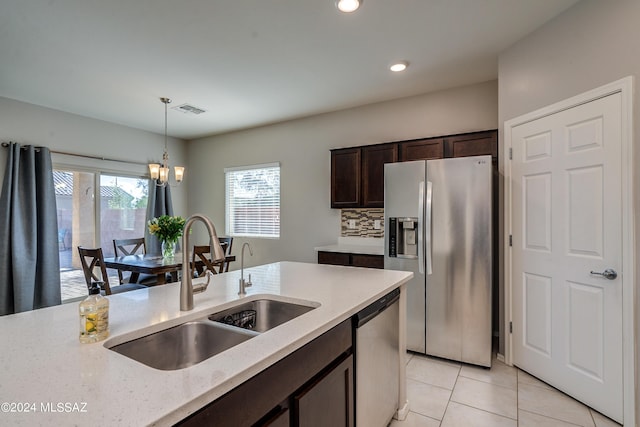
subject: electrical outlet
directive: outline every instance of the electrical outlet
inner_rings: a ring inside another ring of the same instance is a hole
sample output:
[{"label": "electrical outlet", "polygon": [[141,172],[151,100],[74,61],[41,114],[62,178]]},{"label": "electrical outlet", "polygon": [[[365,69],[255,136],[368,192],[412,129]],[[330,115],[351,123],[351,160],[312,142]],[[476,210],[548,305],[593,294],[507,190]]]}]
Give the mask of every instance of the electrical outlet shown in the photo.
[{"label": "electrical outlet", "polygon": [[348,220],[348,228],[351,229],[355,229],[356,227],[356,220],[352,219]]},{"label": "electrical outlet", "polygon": [[379,220],[374,220],[374,229],[379,230],[381,229],[381,221]]}]

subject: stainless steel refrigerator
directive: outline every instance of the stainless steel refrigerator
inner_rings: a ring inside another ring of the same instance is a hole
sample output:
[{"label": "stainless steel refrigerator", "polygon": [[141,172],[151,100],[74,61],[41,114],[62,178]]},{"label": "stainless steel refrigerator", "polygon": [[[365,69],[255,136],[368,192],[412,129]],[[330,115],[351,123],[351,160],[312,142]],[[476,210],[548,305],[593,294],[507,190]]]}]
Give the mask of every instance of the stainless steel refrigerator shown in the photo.
[{"label": "stainless steel refrigerator", "polygon": [[412,271],[414,276],[407,286],[407,346],[408,350],[458,361],[490,367],[492,338],[491,324],[492,228],[492,176],[491,155],[459,158],[394,163],[385,165],[384,176],[385,269]]}]

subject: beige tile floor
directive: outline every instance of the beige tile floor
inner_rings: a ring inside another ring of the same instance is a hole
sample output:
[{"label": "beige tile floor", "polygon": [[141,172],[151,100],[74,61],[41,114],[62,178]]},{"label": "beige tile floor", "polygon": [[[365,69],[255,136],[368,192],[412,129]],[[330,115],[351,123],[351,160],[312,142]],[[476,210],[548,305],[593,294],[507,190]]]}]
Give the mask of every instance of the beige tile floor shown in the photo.
[{"label": "beige tile floor", "polygon": [[530,427],[573,427],[577,426],[600,427],[615,427],[620,425],[515,367],[510,367],[495,359],[491,370],[410,353],[407,353],[407,393],[411,412],[403,422],[392,420],[390,427]]}]

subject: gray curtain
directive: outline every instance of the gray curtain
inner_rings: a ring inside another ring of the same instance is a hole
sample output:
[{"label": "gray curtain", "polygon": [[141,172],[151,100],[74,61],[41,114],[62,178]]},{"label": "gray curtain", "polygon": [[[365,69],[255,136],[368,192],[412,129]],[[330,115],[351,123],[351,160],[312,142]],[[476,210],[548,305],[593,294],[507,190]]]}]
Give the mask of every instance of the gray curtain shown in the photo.
[{"label": "gray curtain", "polygon": [[[148,203],[146,217],[147,222],[152,219],[164,215],[168,215],[173,216],[173,211],[170,187],[168,183],[162,187],[156,185],[155,180],[149,180]],[[145,237],[147,253],[157,255],[161,254],[161,243],[157,238],[149,233],[148,227],[145,227]]]},{"label": "gray curtain", "polygon": [[61,300],[57,216],[57,212],[50,151],[44,147],[22,146],[12,142],[8,148],[7,162],[0,200],[0,316],[60,304]]}]

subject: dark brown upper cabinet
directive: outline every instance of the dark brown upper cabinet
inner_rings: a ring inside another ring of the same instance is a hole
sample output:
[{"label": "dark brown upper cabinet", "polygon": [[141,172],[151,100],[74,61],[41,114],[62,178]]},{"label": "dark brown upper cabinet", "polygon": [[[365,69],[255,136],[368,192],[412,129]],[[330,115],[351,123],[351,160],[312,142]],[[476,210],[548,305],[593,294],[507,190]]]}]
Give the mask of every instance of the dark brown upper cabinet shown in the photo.
[{"label": "dark brown upper cabinet", "polygon": [[398,144],[384,144],[362,147],[362,182],[363,196],[362,207],[384,207],[384,164],[398,162]]},{"label": "dark brown upper cabinet", "polygon": [[366,146],[331,150],[331,208],[354,208],[369,207],[373,208],[384,207],[384,164],[388,163],[418,160],[425,160],[482,155],[492,155],[494,168],[497,168],[497,139],[498,135],[497,130],[491,130],[471,133],[379,144]]},{"label": "dark brown upper cabinet", "polygon": [[497,159],[497,131],[493,130],[494,131],[477,132],[465,134],[446,137],[444,138],[444,157],[462,157],[482,155],[491,155],[495,162]]},{"label": "dark brown upper cabinet", "polygon": [[361,202],[361,148],[350,148],[348,149],[337,149],[331,151],[331,208],[342,208],[359,207]]},{"label": "dark brown upper cabinet", "polygon": [[399,143],[399,158],[401,162],[407,161],[424,160],[440,159],[444,157],[444,142],[442,138],[431,138],[427,139],[422,139],[403,142]]}]

